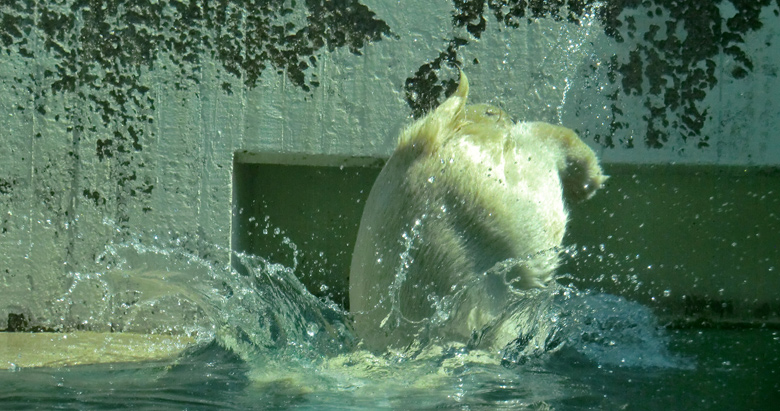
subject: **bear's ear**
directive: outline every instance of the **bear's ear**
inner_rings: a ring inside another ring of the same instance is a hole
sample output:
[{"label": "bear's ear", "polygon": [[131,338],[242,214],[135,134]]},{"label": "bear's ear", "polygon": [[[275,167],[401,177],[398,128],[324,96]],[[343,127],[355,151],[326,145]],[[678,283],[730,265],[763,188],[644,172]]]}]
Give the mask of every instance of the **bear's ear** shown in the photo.
[{"label": "bear's ear", "polygon": [[443,103],[434,110],[413,124],[403,132],[399,139],[398,148],[412,146],[426,154],[430,154],[443,145],[445,141],[452,137],[459,128],[465,121],[465,109],[469,88],[469,82],[464,72],[460,71],[460,80],[457,90]]},{"label": "bear's ear", "polygon": [[434,110],[433,114],[451,121],[463,121],[465,114],[465,108],[469,90],[469,82],[467,77],[463,71],[459,67],[459,82],[458,87],[456,90],[447,100]]}]

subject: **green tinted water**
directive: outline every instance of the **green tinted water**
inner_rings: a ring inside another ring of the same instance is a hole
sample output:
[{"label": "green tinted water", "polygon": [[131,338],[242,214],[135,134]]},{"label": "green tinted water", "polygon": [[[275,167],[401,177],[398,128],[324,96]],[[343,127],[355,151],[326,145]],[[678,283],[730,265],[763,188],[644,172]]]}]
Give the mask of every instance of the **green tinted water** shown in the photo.
[{"label": "green tinted water", "polygon": [[[766,410],[775,408],[780,397],[780,331],[768,329],[730,330],[671,330],[671,350],[694,361],[694,367],[672,368],[632,367],[599,364],[571,350],[564,350],[522,365],[486,363],[475,357],[453,366],[451,354],[413,364],[385,364],[382,371],[349,377],[324,367],[290,360],[279,374],[310,374],[306,377],[288,377],[275,380],[253,381],[251,368],[242,360],[213,344],[186,355],[174,364],[158,363],[69,367],[56,369],[27,369],[0,372],[0,406],[4,409],[106,409],[127,408],[150,409],[418,409],[444,408],[465,409],[551,409],[568,410],[587,409],[678,410],[703,409],[724,410],[747,409]],[[421,375],[427,375],[428,382],[421,384]]]}]

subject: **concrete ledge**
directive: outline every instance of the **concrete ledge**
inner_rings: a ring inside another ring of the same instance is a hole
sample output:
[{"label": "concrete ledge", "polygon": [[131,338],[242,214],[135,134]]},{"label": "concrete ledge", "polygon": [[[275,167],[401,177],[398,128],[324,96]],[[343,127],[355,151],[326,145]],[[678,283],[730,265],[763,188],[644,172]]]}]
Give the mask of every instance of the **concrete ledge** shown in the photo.
[{"label": "concrete ledge", "polygon": [[244,150],[235,153],[234,161],[237,163],[252,164],[300,165],[308,166],[329,167],[370,167],[381,168],[387,160],[387,158],[364,156],[338,155],[311,154],[303,153],[260,152],[252,152]]},{"label": "concrete ledge", "polygon": [[95,364],[134,362],[165,360],[174,358],[196,343],[195,338],[187,336],[155,335],[149,334],[80,332],[60,333],[5,333],[0,333],[0,369],[11,369],[35,367],[54,367]]}]

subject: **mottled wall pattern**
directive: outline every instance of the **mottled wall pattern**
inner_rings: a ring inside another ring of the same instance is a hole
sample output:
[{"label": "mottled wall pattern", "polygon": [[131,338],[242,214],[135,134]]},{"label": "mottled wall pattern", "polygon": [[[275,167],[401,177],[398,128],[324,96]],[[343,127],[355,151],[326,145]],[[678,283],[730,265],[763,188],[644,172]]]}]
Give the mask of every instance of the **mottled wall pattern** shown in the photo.
[{"label": "mottled wall pattern", "polygon": [[[171,68],[177,75],[171,86],[186,90],[200,84],[204,65],[212,61],[220,63],[224,72],[241,79],[245,87],[254,88],[264,70],[271,69],[287,76],[292,84],[306,92],[319,84],[315,75],[307,75],[309,65],[316,66],[318,53],[344,47],[356,54],[369,42],[390,34],[389,27],[364,6],[353,1],[306,1],[296,9],[296,2],[252,1],[209,1],[199,2],[117,1],[9,2],[3,9],[0,37],[4,55],[19,62],[20,69],[8,80],[11,93],[28,95],[32,106],[20,105],[8,108],[17,113],[64,124],[71,141],[64,158],[57,159],[74,180],[72,186],[85,186],[76,194],[100,207],[117,207],[117,223],[126,224],[128,218],[124,209],[130,196],[140,202],[156,188],[145,169],[149,165],[143,152],[155,138],[155,96],[152,71]],[[109,163],[110,180],[117,184],[109,192],[91,189],[95,184],[83,184],[78,173],[83,156]],[[47,205],[62,202],[57,196],[71,193],[40,192],[40,197]],[[2,185],[8,193],[20,178],[6,176]],[[60,111],[50,105],[56,100],[69,102]],[[227,94],[233,93],[231,83],[222,81],[220,85]],[[54,137],[37,130],[32,138]]]},{"label": "mottled wall pattern", "polygon": [[[466,28],[468,36],[453,36],[446,50],[420,68],[406,83],[407,100],[416,117],[434,106],[457,85],[454,79],[439,80],[437,73],[443,64],[461,64],[457,51],[482,36],[489,22],[510,30],[535,19],[545,18],[579,24],[582,16],[598,3],[604,5],[594,11],[606,35],[618,43],[629,43],[628,52],[611,56],[608,63],[608,79],[619,86],[610,96],[612,120],[609,134],[598,137],[596,142],[610,148],[620,146],[631,149],[636,143],[659,149],[668,141],[672,130],[695,147],[708,147],[709,136],[703,133],[703,125],[708,117],[708,108],[702,103],[704,98],[719,83],[714,73],[724,54],[734,60],[729,69],[730,75],[737,79],[746,78],[755,67],[744,45],[746,36],[763,27],[761,12],[768,8],[776,18],[780,13],[780,2],[769,0],[744,0],[695,2],[668,0],[643,1],[635,0],[602,1],[590,0],[519,0],[485,1],[453,0],[456,10],[453,14],[453,25]],[[637,119],[637,113],[624,113],[620,104],[622,94],[641,95],[645,109],[640,118],[646,126],[646,135],[639,137],[631,135],[620,138],[618,131]],[[729,15],[724,15],[723,7],[726,3],[734,8]]]}]

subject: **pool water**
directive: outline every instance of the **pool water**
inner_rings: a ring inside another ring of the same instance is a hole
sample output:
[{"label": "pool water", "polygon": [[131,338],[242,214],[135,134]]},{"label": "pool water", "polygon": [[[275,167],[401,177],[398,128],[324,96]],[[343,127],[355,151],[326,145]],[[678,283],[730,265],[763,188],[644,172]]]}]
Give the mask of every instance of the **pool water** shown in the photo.
[{"label": "pool water", "polygon": [[[521,300],[532,305],[543,301],[548,309],[536,310],[529,322],[547,326],[527,328],[514,344],[501,352],[488,352],[457,343],[441,344],[433,339],[411,350],[373,354],[361,349],[349,328],[349,313],[326,299],[315,297],[298,281],[294,267],[286,267],[255,256],[237,255],[243,267],[242,274],[228,266],[211,263],[176,247],[150,246],[134,240],[127,244],[112,244],[100,258],[107,267],[94,275],[75,275],[69,296],[75,300],[80,289],[97,290],[105,297],[91,300],[96,327],[109,317],[130,331],[156,333],[196,332],[198,343],[174,360],[45,368],[15,368],[0,371],[0,409],[113,409],[117,408],[166,409],[519,409],[774,409],[780,398],[780,330],[770,324],[738,329],[681,327],[661,324],[650,308],[618,296],[559,285],[549,287],[549,298]],[[138,300],[135,307],[126,302],[127,290],[143,290],[150,300]],[[162,269],[163,278],[158,271],[134,272],[136,259]],[[170,326],[171,314],[192,322]],[[199,310],[180,308],[193,303]]]},{"label": "pool water", "polygon": [[683,361],[676,367],[628,366],[600,363],[569,347],[522,364],[497,361],[472,353],[456,352],[442,353],[432,358],[393,362],[379,357],[363,364],[361,372],[349,371],[350,360],[335,363],[326,359],[310,362],[274,359],[272,363],[278,378],[263,378],[262,371],[213,343],[200,347],[172,363],[162,362],[66,367],[53,369],[35,368],[0,372],[0,405],[4,409],[105,409],[127,408],[208,409],[426,409],[435,408],[478,409],[670,409],[774,410],[780,398],[780,331],[759,328],[744,330],[702,329],[669,330],[670,350]]}]

